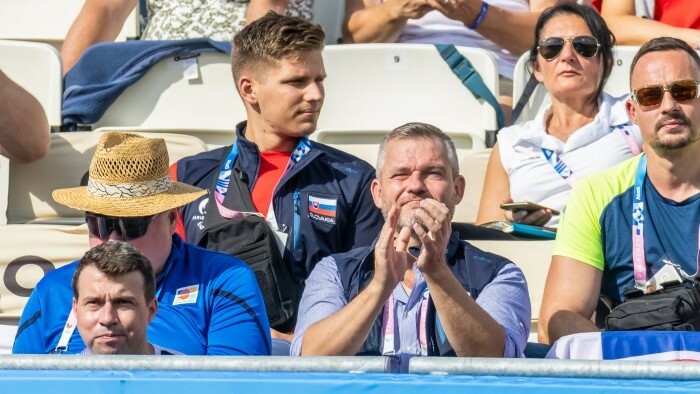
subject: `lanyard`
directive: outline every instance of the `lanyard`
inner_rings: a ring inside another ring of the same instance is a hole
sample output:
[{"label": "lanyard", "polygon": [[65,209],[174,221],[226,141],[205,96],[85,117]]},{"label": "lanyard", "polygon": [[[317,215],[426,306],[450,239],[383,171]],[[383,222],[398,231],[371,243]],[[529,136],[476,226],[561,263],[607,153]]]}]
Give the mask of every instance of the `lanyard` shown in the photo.
[{"label": "lanyard", "polygon": [[[646,288],[647,275],[646,266],[646,260],[644,242],[644,183],[647,171],[647,159],[645,154],[642,154],[639,161],[634,179],[633,194],[632,217],[632,253],[634,273],[635,287],[644,291]],[[700,228],[699,226],[698,243],[698,258],[700,261]]]},{"label": "lanyard", "polygon": [[[229,188],[232,171],[238,155],[238,144],[234,143],[221,168],[217,180],[214,194],[215,200],[219,213],[226,218],[235,218],[257,213],[249,213],[236,211],[225,207],[223,202]],[[274,191],[292,166],[302,160],[311,150],[312,146],[307,137],[303,137],[300,141],[292,153],[285,170],[275,186]],[[273,199],[271,199],[266,220],[277,229],[277,223],[273,207]]]},{"label": "lanyard", "polygon": [[[544,148],[540,148],[544,158],[565,181],[573,188],[577,180],[577,178],[573,172],[557,153],[552,150]],[[630,131],[629,126],[621,125],[616,126],[612,126],[610,131],[619,130],[622,136],[625,140],[633,156],[635,156],[640,153],[640,149],[634,137]]]},{"label": "lanyard", "polygon": [[552,150],[544,148],[541,148],[541,151],[545,159],[564,180],[573,188],[577,180],[573,172],[563,160]]},{"label": "lanyard", "polygon": [[71,310],[67,319],[56,347],[52,352],[54,354],[58,354],[65,353],[68,349],[70,340],[72,336],[75,331],[77,324],[77,319],[72,309]]},{"label": "lanyard", "polygon": [[[397,307],[397,302],[394,297],[392,291],[392,294],[385,304],[382,317],[382,326],[383,338],[382,355],[398,355],[401,345],[397,346],[397,342],[395,339],[397,331],[395,328],[398,322],[395,316],[395,311]],[[418,339],[420,346],[422,356],[427,356],[427,327],[426,323],[428,311],[428,306],[429,294],[426,286],[421,293],[420,307],[418,314]],[[410,296],[407,302],[407,307],[410,303]],[[420,291],[420,289],[415,289],[412,291]]]}]

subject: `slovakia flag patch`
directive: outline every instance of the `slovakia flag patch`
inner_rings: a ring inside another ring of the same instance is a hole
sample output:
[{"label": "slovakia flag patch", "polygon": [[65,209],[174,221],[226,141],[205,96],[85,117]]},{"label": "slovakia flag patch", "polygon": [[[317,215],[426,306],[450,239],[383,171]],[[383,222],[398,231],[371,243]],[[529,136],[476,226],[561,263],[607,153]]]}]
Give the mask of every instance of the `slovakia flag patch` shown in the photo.
[{"label": "slovakia flag patch", "polygon": [[322,198],[309,195],[308,206],[309,217],[314,220],[332,225],[336,224],[337,200],[335,199]]}]

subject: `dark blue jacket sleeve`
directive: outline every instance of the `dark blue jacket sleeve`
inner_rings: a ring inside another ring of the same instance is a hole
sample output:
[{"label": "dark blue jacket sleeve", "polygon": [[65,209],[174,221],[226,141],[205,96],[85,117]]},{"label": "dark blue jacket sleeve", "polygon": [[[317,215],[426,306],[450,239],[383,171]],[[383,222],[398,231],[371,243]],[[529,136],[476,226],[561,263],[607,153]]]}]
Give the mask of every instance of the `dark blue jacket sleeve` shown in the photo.
[{"label": "dark blue jacket sleeve", "polygon": [[374,176],[368,172],[363,179],[364,184],[359,193],[356,206],[352,215],[348,221],[350,228],[354,228],[354,236],[346,238],[346,242],[351,242],[351,244],[346,244],[343,250],[350,250],[356,247],[372,245],[383,225],[384,219],[380,210],[375,206],[371,192],[371,184]]}]

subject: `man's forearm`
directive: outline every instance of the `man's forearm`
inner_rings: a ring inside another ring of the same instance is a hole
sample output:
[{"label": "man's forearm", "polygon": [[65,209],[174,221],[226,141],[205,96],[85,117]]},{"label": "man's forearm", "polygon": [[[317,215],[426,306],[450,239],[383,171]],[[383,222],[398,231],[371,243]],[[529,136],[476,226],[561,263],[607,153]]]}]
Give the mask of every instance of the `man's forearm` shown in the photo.
[{"label": "man's forearm", "polygon": [[304,335],[302,344],[301,355],[319,355],[352,356],[356,354],[366,339],[373,324],[389,296],[390,292],[381,289],[371,284],[343,308],[334,314],[310,326]]},{"label": "man's forearm", "polygon": [[599,330],[590,320],[573,311],[559,310],[553,314],[548,318],[540,319],[538,326],[538,339],[540,343],[545,343],[552,344],[561,337],[572,334],[586,332],[595,332]]},{"label": "man's forearm", "polygon": [[681,39],[687,42],[690,46],[697,47],[700,45],[700,31],[692,29],[681,28],[668,25],[654,20],[628,15],[623,15],[619,16],[613,16],[605,18],[606,22],[615,35],[616,39],[618,45],[641,45],[654,38],[664,36],[669,36]]},{"label": "man's forearm", "polygon": [[16,84],[0,70],[0,154],[21,163],[27,163],[42,158],[48,152],[50,144],[49,126],[46,115],[41,105],[36,98]]},{"label": "man's forearm", "polygon": [[[541,12],[513,12],[495,6],[491,6],[483,22],[476,30],[479,33],[516,56],[519,56],[531,48],[534,40],[534,28]],[[471,20],[469,21],[463,21],[467,26],[475,21]],[[474,15],[478,14],[478,9],[477,11]]]},{"label": "man's forearm", "polygon": [[424,273],[424,275],[443,328],[450,343],[458,356],[503,357],[505,344],[505,334],[503,328],[470,297],[446,265],[434,273]]},{"label": "man's forearm", "polygon": [[376,6],[363,9],[358,9],[350,11],[346,11],[346,15],[349,15],[344,26],[344,43],[391,43],[396,42],[403,31],[406,25],[408,19],[400,16],[395,3],[390,2],[386,2]]},{"label": "man's forearm", "polygon": [[61,56],[64,74],[72,68],[88,47],[98,42],[113,41],[121,30],[126,19],[136,4],[136,0],[87,0],[80,13],[72,25],[61,48]]}]

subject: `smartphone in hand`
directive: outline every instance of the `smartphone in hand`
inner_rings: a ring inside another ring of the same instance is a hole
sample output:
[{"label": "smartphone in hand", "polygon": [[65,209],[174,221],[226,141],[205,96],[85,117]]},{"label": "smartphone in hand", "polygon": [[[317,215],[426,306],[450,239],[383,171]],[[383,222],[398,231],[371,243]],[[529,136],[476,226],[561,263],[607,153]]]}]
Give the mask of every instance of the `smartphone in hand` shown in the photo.
[{"label": "smartphone in hand", "polygon": [[536,203],[526,201],[520,202],[504,203],[500,205],[500,208],[505,210],[514,211],[524,210],[530,212],[536,211],[542,209],[547,209],[551,211],[553,215],[559,215],[560,213],[559,211],[548,207],[546,207]]}]

